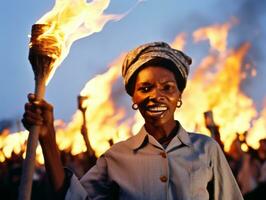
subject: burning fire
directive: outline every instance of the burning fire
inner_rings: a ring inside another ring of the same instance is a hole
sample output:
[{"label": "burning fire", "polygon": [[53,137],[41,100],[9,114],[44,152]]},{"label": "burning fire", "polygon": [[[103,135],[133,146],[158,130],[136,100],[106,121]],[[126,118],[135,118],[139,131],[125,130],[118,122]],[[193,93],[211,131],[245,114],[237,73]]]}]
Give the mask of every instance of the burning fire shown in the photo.
[{"label": "burning fire", "polygon": [[[243,59],[249,48],[249,44],[245,44],[235,51],[229,51],[225,57],[223,55],[221,58],[210,55],[208,55],[198,67],[197,70],[190,81],[188,82],[188,86],[183,97],[184,101],[184,105],[177,114],[177,116],[186,126],[192,130],[196,128],[199,132],[208,133],[205,127],[204,119],[202,113],[208,110],[213,110],[215,121],[220,127],[221,140],[225,143],[225,150],[229,150],[230,145],[232,141],[236,136],[236,133],[243,133],[251,128],[250,123],[256,116],[257,114],[253,101],[243,93],[240,89],[242,79],[241,78],[241,68]],[[254,141],[248,141],[252,147],[254,145]]]},{"label": "burning fire", "polygon": [[[208,134],[209,132],[205,127],[203,112],[210,110],[213,111],[215,123],[220,127],[221,140],[225,143],[225,150],[228,151],[231,144],[237,133],[243,136],[244,132],[248,131],[246,140],[248,145],[254,148],[258,148],[258,140],[266,137],[266,102],[262,110],[259,114],[255,107],[253,100],[241,91],[241,84],[246,77],[256,75],[256,71],[251,65],[244,62],[245,57],[249,51],[250,45],[249,43],[242,44],[238,49],[227,49],[226,39],[232,23],[224,23],[226,24],[216,25],[198,29],[193,34],[195,41],[209,40],[212,49],[207,56],[203,58],[191,76],[186,89],[183,95],[183,106],[176,113],[176,119],[180,120],[184,127],[191,131],[196,131]],[[120,71],[123,55],[121,55],[108,69],[104,74],[98,75],[88,82],[82,90],[81,94],[89,97],[85,103],[87,108],[86,113],[88,132],[88,136],[92,147],[98,156],[100,155],[110,147],[109,141],[117,142],[123,140],[136,133],[144,121],[138,112],[132,117],[126,117],[126,110],[130,109],[116,104],[113,99],[113,86],[120,78]],[[87,150],[82,136],[80,130],[82,123],[82,114],[77,110],[69,124],[63,124],[59,119],[55,122],[57,133],[57,143],[60,149],[69,151],[74,155]],[[20,133],[0,135],[0,161],[2,162],[11,155],[11,152],[18,153],[24,149],[25,142],[27,135],[26,131]],[[186,34],[182,33],[176,37],[172,45],[177,48],[184,49],[186,42]],[[37,152],[38,162],[43,163],[40,147]],[[219,33],[221,36],[217,37]]]},{"label": "burning fire", "polygon": [[51,56],[55,58],[55,62],[49,77],[46,82],[47,85],[53,75],[56,69],[65,58],[68,54],[71,46],[73,42],[79,39],[90,35],[96,32],[101,31],[105,24],[111,20],[120,20],[124,15],[107,14],[103,14],[104,10],[109,6],[110,0],[103,0],[99,1],[95,0],[89,2],[89,3],[85,0],[56,0],[55,4],[52,10],[47,13],[40,19],[35,23],[40,24],[45,24],[50,27],[41,35],[37,39],[40,41],[54,41],[49,44],[45,44],[45,46],[48,50],[50,48],[55,49],[55,47],[60,50],[60,54],[54,54]]},{"label": "burning fire", "polygon": [[201,28],[197,30],[193,33],[194,41],[197,42],[204,40],[209,40],[211,47],[212,50],[216,50],[222,53],[227,49],[227,38],[229,30],[237,21],[234,17],[230,22],[220,25],[221,24],[217,24],[210,26]]},{"label": "burning fire", "polygon": [[[110,146],[109,141],[117,142],[125,139],[130,136],[130,120],[123,123],[119,123],[125,116],[125,108],[116,108],[115,103],[113,102],[111,97],[112,93],[112,86],[117,80],[120,76],[121,71],[121,67],[124,55],[121,55],[111,66],[106,73],[96,76],[85,85],[80,94],[83,96],[88,96],[88,99],[85,103],[87,108],[86,113],[86,122],[88,129],[88,136],[92,147],[96,152],[97,157],[107,150]],[[70,148],[73,155],[77,154],[81,152],[86,151],[86,147],[81,134],[80,133],[80,128],[82,124],[82,118],[81,114],[78,110],[74,115],[72,122],[65,128],[57,130],[57,140],[60,150]]]},{"label": "burning fire", "polygon": [[178,49],[182,51],[184,48],[186,43],[186,39],[187,37],[186,33],[180,33],[180,34],[176,36],[176,37],[172,43],[171,46],[176,49]]}]

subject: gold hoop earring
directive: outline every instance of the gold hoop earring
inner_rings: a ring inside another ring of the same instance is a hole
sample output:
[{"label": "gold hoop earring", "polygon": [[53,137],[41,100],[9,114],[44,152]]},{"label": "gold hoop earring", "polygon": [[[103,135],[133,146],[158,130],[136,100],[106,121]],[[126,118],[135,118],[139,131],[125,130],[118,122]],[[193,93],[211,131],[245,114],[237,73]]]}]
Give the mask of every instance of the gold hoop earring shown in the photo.
[{"label": "gold hoop earring", "polygon": [[179,99],[177,103],[177,106],[175,107],[180,108],[182,105],[182,99]]},{"label": "gold hoop earring", "polygon": [[139,109],[138,108],[138,105],[135,103],[132,104],[132,109],[135,110]]}]

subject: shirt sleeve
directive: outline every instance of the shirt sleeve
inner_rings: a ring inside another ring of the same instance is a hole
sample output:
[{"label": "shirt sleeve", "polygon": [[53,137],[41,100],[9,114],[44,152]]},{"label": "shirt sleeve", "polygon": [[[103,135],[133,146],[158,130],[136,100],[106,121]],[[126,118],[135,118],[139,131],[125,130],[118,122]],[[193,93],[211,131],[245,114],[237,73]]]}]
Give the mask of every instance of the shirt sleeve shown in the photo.
[{"label": "shirt sleeve", "polygon": [[215,142],[211,149],[213,164],[213,169],[214,177],[213,183],[214,185],[213,190],[214,188],[213,195],[214,195],[213,199],[216,200],[243,200],[243,198],[241,192],[235,179],[233,175],[230,167],[226,159],[224,154],[219,145]]},{"label": "shirt sleeve", "polygon": [[115,197],[115,194],[117,194],[117,188],[115,184],[111,181],[108,175],[108,171],[107,162],[105,157],[103,154],[97,161],[96,165],[89,170],[80,180],[74,175],[71,178],[70,185],[67,192],[65,200],[76,199],[80,200],[91,199],[110,199],[110,197]]}]

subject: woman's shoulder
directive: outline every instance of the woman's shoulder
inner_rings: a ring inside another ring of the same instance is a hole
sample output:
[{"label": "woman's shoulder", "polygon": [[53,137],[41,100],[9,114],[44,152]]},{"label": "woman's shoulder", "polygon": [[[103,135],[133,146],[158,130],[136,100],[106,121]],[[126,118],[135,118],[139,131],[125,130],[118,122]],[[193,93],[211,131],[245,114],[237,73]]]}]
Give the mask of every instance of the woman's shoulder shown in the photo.
[{"label": "woman's shoulder", "polygon": [[192,141],[197,141],[208,142],[212,142],[215,140],[206,134],[201,133],[197,132],[188,132],[189,136],[190,137]]},{"label": "woman's shoulder", "polygon": [[207,135],[202,133],[192,132],[188,132],[190,138],[193,145],[194,146],[200,147],[203,148],[203,147],[210,150],[210,151],[215,149],[220,148],[219,144],[217,143],[215,139]]},{"label": "woman's shoulder", "polygon": [[138,134],[131,136],[126,139],[115,143],[108,149],[106,153],[119,152],[130,152],[134,150],[134,149],[138,144],[142,142],[142,134],[138,133]]}]

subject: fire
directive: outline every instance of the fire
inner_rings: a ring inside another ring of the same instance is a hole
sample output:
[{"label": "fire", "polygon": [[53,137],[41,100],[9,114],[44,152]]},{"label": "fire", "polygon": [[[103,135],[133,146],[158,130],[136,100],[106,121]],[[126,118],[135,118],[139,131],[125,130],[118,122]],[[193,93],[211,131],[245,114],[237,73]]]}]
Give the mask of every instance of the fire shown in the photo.
[{"label": "fire", "polygon": [[242,133],[250,129],[250,123],[257,114],[253,101],[243,93],[240,89],[242,79],[241,78],[241,68],[243,59],[249,48],[249,44],[245,44],[235,51],[229,51],[226,56],[221,58],[210,55],[206,57],[198,67],[192,78],[188,83],[187,92],[184,93],[183,98],[184,104],[181,109],[177,114],[177,116],[190,130],[194,130],[196,124],[198,131],[205,133],[208,133],[205,127],[204,119],[202,113],[208,110],[213,110],[215,121],[220,127],[221,140],[225,143],[225,150],[228,150],[231,143],[234,138],[236,133]]},{"label": "fire", "polygon": [[90,35],[96,32],[101,31],[106,23],[111,20],[120,20],[124,15],[107,14],[103,14],[104,10],[109,6],[110,0],[103,0],[99,1],[95,0],[89,2],[89,3],[85,0],[56,0],[55,4],[52,10],[47,13],[36,22],[38,24],[45,24],[50,25],[46,32],[39,36],[38,40],[47,41],[52,40],[53,42],[49,44],[51,48],[56,46],[60,51],[60,55],[51,55],[56,59],[53,67],[49,77],[47,80],[46,85],[48,83],[54,73],[56,69],[65,58],[68,54],[71,46],[73,42],[79,39]]},{"label": "fire", "polygon": [[257,149],[259,146],[258,140],[259,141],[261,139],[266,138],[266,98],[265,100],[264,107],[262,111],[261,111],[259,116],[257,120],[253,123],[253,127],[249,132],[249,136],[248,134],[247,140],[248,144],[252,146]]},{"label": "fire", "polygon": [[[97,156],[101,155],[104,152],[110,147],[109,141],[117,142],[124,139],[128,138],[130,135],[129,121],[124,123],[120,124],[120,121],[124,118],[125,114],[125,110],[122,108],[116,108],[114,103],[111,98],[112,92],[112,86],[117,80],[120,76],[122,62],[124,55],[122,55],[113,63],[106,73],[97,76],[88,82],[82,90],[81,93],[82,96],[88,96],[88,100],[86,102],[87,105],[86,116],[87,121],[86,122],[88,129],[88,136],[91,143],[92,148],[96,151]],[[80,128],[82,124],[82,118],[81,114],[78,110],[74,115],[72,122],[68,125],[66,129],[59,129],[57,132],[57,141],[61,150],[68,148],[71,148],[71,153],[74,155],[87,150],[81,134],[80,133]]]},{"label": "fire", "polygon": [[23,131],[15,133],[10,133],[7,131],[8,132],[3,132],[0,136],[0,162],[4,162],[6,159],[7,158],[11,158],[12,154],[12,153],[19,154],[25,151],[25,144],[24,144],[27,138],[28,134],[28,132],[27,131]]},{"label": "fire", "polygon": [[[256,75],[256,70],[252,68],[252,64],[244,62],[250,48],[250,43],[245,43],[236,49],[227,49],[226,38],[232,23],[225,23],[225,24],[210,26],[204,28],[204,34],[199,34],[203,29],[199,29],[194,32],[192,36],[197,37],[201,36],[210,42],[212,51],[201,60],[198,65],[190,76],[186,89],[182,97],[183,101],[183,106],[175,112],[175,116],[187,130],[200,132],[206,134],[210,133],[205,127],[204,117],[203,113],[209,110],[213,110],[214,120],[220,128],[221,139],[225,145],[225,150],[228,151],[232,142],[239,133],[242,139],[247,131],[246,143],[242,146],[243,150],[248,150],[246,144],[256,149],[258,146],[258,140],[266,137],[266,99],[263,110],[258,113],[252,99],[245,94],[241,89],[241,85],[245,79]],[[143,124],[143,119],[138,111],[134,116],[128,117],[126,114],[130,107],[125,108],[114,101],[114,96],[121,92],[114,91],[113,85],[120,79],[121,66],[124,54],[113,62],[105,73],[96,76],[88,82],[82,90],[80,94],[89,98],[84,103],[87,108],[86,113],[86,122],[88,129],[88,136],[92,146],[98,157],[111,146],[109,142],[111,140],[115,143],[125,139],[136,133]],[[81,113],[78,109],[75,113],[71,122],[66,125],[59,120],[55,121],[57,143],[60,149],[71,152],[74,155],[87,150],[80,130],[83,121]],[[3,162],[13,152],[18,153],[25,148],[23,146],[27,137],[27,131],[13,134],[1,135],[0,140],[0,161]],[[181,33],[172,41],[172,46],[181,49],[185,48],[187,33]],[[43,163],[42,153],[40,147],[37,148],[37,159],[39,163]],[[219,40],[211,37],[222,34]],[[123,87],[121,93],[126,94]],[[23,135],[22,139],[17,138]],[[13,139],[7,139],[9,137]]]},{"label": "fire", "polygon": [[186,43],[186,37],[187,37],[186,33],[180,33],[180,35],[179,33],[171,44],[172,47],[179,50],[183,50]]},{"label": "fire", "polygon": [[216,24],[211,26],[205,27],[199,29],[193,33],[194,41],[197,42],[208,39],[210,41],[211,49],[217,50],[221,53],[225,51],[227,48],[227,38],[229,29],[236,23],[236,19],[232,19],[232,21],[221,25],[220,24]]}]

